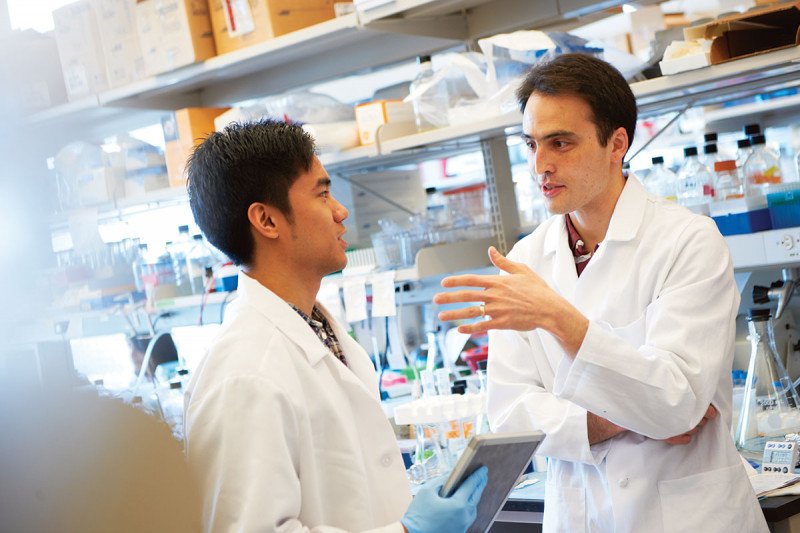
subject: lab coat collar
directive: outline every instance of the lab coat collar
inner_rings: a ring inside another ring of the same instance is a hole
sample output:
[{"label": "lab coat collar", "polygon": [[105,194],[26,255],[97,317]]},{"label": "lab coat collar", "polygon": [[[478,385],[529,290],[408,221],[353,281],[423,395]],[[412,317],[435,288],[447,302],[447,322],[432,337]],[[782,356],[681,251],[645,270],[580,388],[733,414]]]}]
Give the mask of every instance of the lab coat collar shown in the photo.
[{"label": "lab coat collar", "polygon": [[[642,184],[633,174],[629,174],[611,217],[606,235],[602,242],[632,240],[637,234],[643,219],[646,203],[646,192]],[[553,217],[544,239],[544,254],[550,254],[555,253],[567,239],[567,231],[564,216]]]},{"label": "lab coat collar", "polygon": [[[303,318],[285,301],[259,282],[241,271],[238,278],[238,299],[244,305],[249,305],[263,315],[289,338],[300,347],[312,366],[317,364],[321,359],[330,353],[328,349],[319,339]],[[323,310],[326,316],[330,317],[327,311]]]},{"label": "lab coat collar", "polygon": [[619,197],[610,221],[608,230],[603,242],[620,241],[629,241],[635,238],[643,221],[647,200],[647,194],[642,183],[633,174],[629,174],[624,187]]}]

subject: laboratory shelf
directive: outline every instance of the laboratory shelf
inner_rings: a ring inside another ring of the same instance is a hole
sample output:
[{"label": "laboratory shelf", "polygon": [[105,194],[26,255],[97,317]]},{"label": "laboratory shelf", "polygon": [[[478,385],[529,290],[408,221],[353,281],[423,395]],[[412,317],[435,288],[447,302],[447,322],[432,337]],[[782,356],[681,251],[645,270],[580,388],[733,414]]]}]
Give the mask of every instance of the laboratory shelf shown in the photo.
[{"label": "laboratory shelf", "polygon": [[149,192],[142,195],[126,197],[113,201],[68,211],[52,215],[49,219],[50,230],[67,229],[72,216],[81,216],[87,212],[93,210],[97,211],[97,220],[106,220],[134,214],[170,206],[183,204],[188,202],[188,195],[185,187],[170,187]]},{"label": "laboratory shelf", "polygon": [[[122,87],[107,90],[91,97],[52,108],[27,117],[26,124],[34,129],[72,128],[103,124],[108,117],[134,117],[147,110],[166,111],[191,106],[222,106],[289,90],[336,77],[407,59],[416,55],[429,53],[461,44],[461,40],[446,36],[446,31],[432,37],[368,29],[361,24],[355,13],[317,24],[258,44],[165,73],[143,79]],[[106,134],[117,133],[112,128]]]},{"label": "laboratory shelf", "polygon": [[770,87],[797,81],[800,76],[800,47],[795,46],[672,75],[665,76],[631,84],[631,88],[637,99],[640,116],[645,117],[681,109],[689,104],[696,105],[705,105],[722,102],[733,98],[770,90]]}]

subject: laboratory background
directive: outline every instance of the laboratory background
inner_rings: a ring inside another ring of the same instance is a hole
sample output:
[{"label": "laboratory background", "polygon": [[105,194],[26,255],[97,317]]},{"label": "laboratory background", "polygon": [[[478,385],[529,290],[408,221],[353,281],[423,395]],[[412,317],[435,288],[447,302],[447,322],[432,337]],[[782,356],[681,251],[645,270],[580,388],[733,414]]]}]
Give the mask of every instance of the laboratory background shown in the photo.
[{"label": "laboratory background", "polygon": [[[729,247],[741,300],[731,378],[733,385],[731,439],[759,473],[794,473],[800,440],[800,179],[800,4],[717,0],[619,2],[571,0],[358,0],[354,2],[259,0],[0,0],[0,281],[0,386],[11,401],[57,391],[91,390],[163,422],[181,446],[184,389],[236,295],[238,269],[203,237],[191,214],[186,191],[185,160],[202,137],[233,122],[270,117],[299,122],[313,136],[337,197],[347,208],[348,267],[325,278],[318,297],[374,359],[383,407],[395,430],[412,485],[451,470],[471,436],[489,431],[485,415],[487,336],[460,334],[453,324],[439,322],[432,299],[443,276],[461,272],[494,272],[486,252],[492,244],[504,253],[549,216],[527,163],[514,91],[529,66],[564,52],[582,52],[606,59],[624,74],[637,98],[640,120],[625,165],[651,192],[713,219]],[[535,531],[542,520],[545,460],[536,457],[498,515],[492,531]],[[798,476],[782,488],[752,480],[773,531],[800,531]]]}]

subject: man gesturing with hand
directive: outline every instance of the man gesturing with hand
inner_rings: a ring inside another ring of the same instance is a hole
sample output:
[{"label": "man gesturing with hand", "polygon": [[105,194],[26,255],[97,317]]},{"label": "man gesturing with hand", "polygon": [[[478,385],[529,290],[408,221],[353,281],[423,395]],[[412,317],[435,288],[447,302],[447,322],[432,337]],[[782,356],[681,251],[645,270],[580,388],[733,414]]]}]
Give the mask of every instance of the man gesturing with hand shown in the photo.
[{"label": "man gesturing with hand", "polygon": [[622,75],[605,62],[585,55],[567,54],[532,68],[517,93],[523,114],[523,138],[528,148],[529,165],[552,217],[519,242],[506,258],[492,247],[488,255],[501,274],[455,276],[442,281],[446,291],[433,298],[436,304],[471,303],[468,307],[440,312],[441,320],[483,319],[458,328],[465,333],[489,331],[488,406],[493,431],[542,430],[546,435],[537,453],[549,457],[543,531],[583,532],[766,531],[766,525],[731,437],[731,368],[736,317],[739,301],[728,250],[713,222],[670,202],[648,195],[636,177],[624,175],[621,167],[636,125],[636,101]]}]

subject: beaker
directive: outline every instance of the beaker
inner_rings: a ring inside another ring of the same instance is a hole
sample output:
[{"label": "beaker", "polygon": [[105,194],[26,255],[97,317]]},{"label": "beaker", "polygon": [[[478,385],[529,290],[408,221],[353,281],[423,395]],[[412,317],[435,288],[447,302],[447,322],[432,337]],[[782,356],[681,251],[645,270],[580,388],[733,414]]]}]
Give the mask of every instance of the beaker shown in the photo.
[{"label": "beaker", "polygon": [[736,432],[736,445],[739,450],[758,453],[762,451],[768,437],[782,437],[786,434],[800,429],[800,399],[776,349],[771,314],[768,309],[751,309],[748,316],[748,326],[751,351],[742,405]]}]

